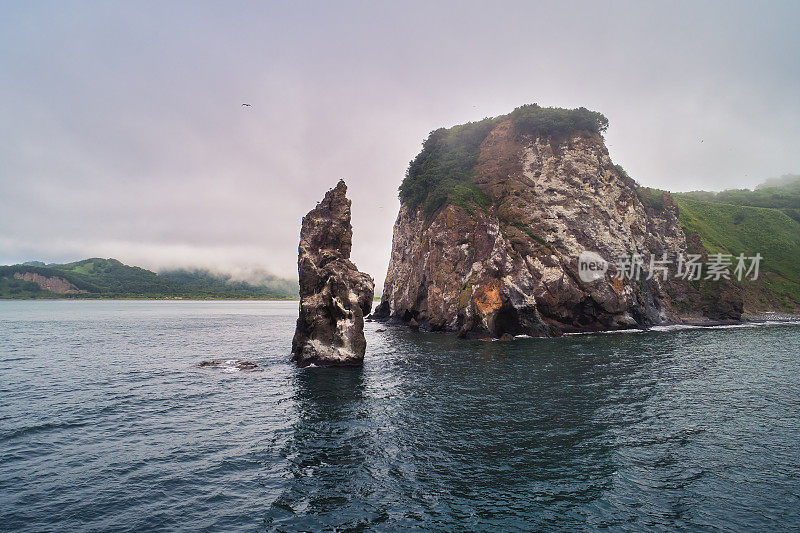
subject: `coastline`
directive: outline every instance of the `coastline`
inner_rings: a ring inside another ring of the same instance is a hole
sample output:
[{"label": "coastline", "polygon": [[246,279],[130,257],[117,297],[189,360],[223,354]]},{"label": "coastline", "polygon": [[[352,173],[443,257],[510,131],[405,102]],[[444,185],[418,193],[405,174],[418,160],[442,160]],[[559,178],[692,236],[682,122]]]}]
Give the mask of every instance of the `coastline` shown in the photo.
[{"label": "coastline", "polygon": [[[731,320],[688,319],[683,321],[672,321],[646,327],[636,327],[616,329],[602,329],[565,332],[558,336],[549,337],[545,336],[515,335],[513,339],[521,339],[556,338],[560,336],[572,336],[602,334],[613,334],[680,331],[684,330],[701,329],[752,327],[784,324],[791,325],[800,325],[800,314],[772,311],[758,313],[744,314],[740,320]],[[379,319],[369,316],[366,322],[375,322],[388,329],[403,329],[417,331],[428,334],[432,333],[459,336],[457,331],[430,331],[411,326],[401,321],[392,319]],[[492,338],[487,337],[472,337],[464,340],[498,341],[507,339]]]}]

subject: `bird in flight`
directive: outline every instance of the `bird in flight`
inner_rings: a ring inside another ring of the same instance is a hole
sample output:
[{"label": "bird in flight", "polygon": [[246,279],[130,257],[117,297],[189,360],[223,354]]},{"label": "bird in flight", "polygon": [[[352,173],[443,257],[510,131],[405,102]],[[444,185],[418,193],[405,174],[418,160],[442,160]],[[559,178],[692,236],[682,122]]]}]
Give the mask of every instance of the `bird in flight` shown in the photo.
[{"label": "bird in flight", "polygon": [[245,103],[243,103],[240,105],[248,107],[252,107],[251,104]]}]

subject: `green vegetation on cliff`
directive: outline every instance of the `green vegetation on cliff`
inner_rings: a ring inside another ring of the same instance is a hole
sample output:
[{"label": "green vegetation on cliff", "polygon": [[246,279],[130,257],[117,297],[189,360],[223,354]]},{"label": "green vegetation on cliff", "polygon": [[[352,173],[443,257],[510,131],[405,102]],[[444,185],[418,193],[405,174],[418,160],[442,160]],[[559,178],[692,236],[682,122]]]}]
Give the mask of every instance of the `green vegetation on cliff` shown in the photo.
[{"label": "green vegetation on cliff", "polygon": [[488,205],[489,199],[472,180],[473,173],[479,154],[481,144],[498,120],[488,118],[478,122],[473,122],[448,129],[441,128],[433,131],[423,144],[423,149],[410,164],[404,179],[399,189],[401,198],[412,210],[420,206],[428,217],[446,202],[467,207],[471,204],[482,206]]},{"label": "green vegetation on cliff", "polygon": [[473,178],[480,151],[480,146],[497,123],[509,117],[518,133],[539,136],[562,136],[579,132],[598,134],[604,132],[608,125],[608,120],[600,113],[581,108],[575,109],[543,108],[534,103],[517,108],[510,114],[456,126],[448,129],[440,128],[432,132],[424,142],[422,150],[411,162],[399,190],[401,200],[412,210],[420,207],[426,217],[430,217],[433,213],[445,204],[459,205],[470,211],[473,207],[484,208],[492,201],[474,182]]},{"label": "green vegetation on cliff", "polygon": [[534,103],[518,107],[509,115],[517,131],[521,133],[536,136],[564,136],[573,134],[577,132],[586,132],[592,134],[602,134],[608,127],[608,119],[602,114],[582,107],[575,109],[568,109],[549,107],[543,108]]},{"label": "green vegetation on cliff", "polygon": [[[175,298],[198,299],[281,299],[296,298],[299,290],[296,282],[269,276],[258,282],[235,281],[226,276],[202,270],[186,270],[167,272],[160,274],[138,267],[126,265],[114,259],[93,258],[66,264],[52,264],[44,266],[39,261],[21,265],[0,266],[0,298],[50,298],[57,297],[80,298]],[[59,295],[40,288],[36,283],[15,279],[14,274],[34,273],[49,278],[56,277],[66,280],[83,292],[79,294]]]},{"label": "green vegetation on cliff", "polygon": [[652,209],[657,212],[663,211],[665,207],[664,195],[666,191],[648,187],[637,186],[636,191],[637,196],[643,205]]}]

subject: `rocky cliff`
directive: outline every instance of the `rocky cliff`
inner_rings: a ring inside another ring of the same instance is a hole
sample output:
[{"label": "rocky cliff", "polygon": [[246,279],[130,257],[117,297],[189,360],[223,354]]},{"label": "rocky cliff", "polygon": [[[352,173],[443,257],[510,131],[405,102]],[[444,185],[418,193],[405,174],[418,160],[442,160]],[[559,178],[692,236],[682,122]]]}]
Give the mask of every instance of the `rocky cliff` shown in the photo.
[{"label": "rocky cliff", "polygon": [[68,281],[60,277],[54,276],[49,277],[33,272],[16,272],[12,275],[16,279],[36,283],[41,289],[49,291],[55,294],[78,294],[87,292],[77,288],[77,287]]},{"label": "rocky cliff", "polygon": [[351,202],[346,196],[347,187],[343,181],[339,181],[336,187],[328,191],[323,200],[303,218],[298,255],[298,267],[300,287],[300,303],[298,320],[292,346],[293,359],[301,366],[313,364],[320,366],[349,366],[361,364],[365,353],[366,343],[363,331],[364,317],[371,310],[375,284],[370,276],[359,271],[349,259],[352,245]]},{"label": "rocky cliff", "polygon": [[[667,193],[655,207],[642,203],[636,183],[611,161],[602,136],[606,118],[584,109],[568,111],[525,106],[506,116],[433,132],[414,161],[401,188],[401,208],[394,227],[392,251],[382,300],[374,316],[408,322],[428,330],[457,331],[466,336],[555,335],[565,332],[623,328],[702,318],[736,319],[742,313],[734,291],[724,288],[703,294],[697,283],[649,275],[649,257],[685,253],[690,245],[679,224],[677,208]],[[587,250],[607,260],[639,253],[644,267],[639,278],[621,276],[613,265],[598,279],[584,281],[579,274],[578,257]],[[726,305],[718,305],[722,293],[727,295]]]}]

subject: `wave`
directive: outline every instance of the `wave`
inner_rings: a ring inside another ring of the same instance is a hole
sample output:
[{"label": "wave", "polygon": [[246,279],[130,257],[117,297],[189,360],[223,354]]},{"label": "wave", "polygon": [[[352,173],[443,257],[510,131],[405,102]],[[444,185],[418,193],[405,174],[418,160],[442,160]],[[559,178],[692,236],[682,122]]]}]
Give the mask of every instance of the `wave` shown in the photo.
[{"label": "wave", "polygon": [[[671,332],[689,330],[703,330],[755,328],[774,326],[800,325],[800,320],[793,320],[773,320],[755,321],[732,324],[678,324],[658,325],[647,328],[596,331],[576,332],[564,333],[565,336],[595,335],[598,334],[638,334],[650,332]],[[520,337],[528,337],[526,336],[517,336]]]},{"label": "wave", "polygon": [[70,429],[87,426],[89,422],[48,422],[46,423],[34,425],[13,429],[5,433],[0,434],[0,441],[5,441],[17,438],[48,431]]}]

